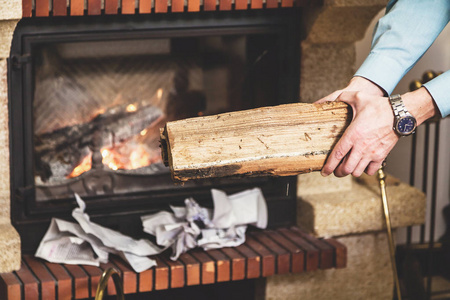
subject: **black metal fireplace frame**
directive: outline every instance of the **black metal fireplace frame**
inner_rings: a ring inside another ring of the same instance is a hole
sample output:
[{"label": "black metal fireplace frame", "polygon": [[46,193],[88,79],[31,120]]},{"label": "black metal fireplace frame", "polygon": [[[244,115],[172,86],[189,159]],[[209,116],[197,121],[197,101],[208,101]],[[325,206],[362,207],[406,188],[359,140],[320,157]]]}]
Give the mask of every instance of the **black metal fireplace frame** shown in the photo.
[{"label": "black metal fireplace frame", "polygon": [[[33,99],[33,53],[38,45],[56,41],[63,42],[192,36],[221,35],[248,33],[273,33],[279,36],[280,43],[279,72],[279,96],[273,105],[296,101],[299,95],[300,17],[300,9],[280,9],[271,11],[206,12],[183,14],[165,14],[146,16],[106,16],[99,17],[27,19],[20,21],[13,38],[11,53],[8,63],[9,117],[10,122],[11,216],[12,222],[22,237],[22,249],[25,253],[34,251],[48,226],[51,217],[70,218],[70,212],[76,204],[73,198],[42,203],[36,203],[34,180],[32,103]],[[209,191],[212,186],[232,192],[259,185],[266,196],[270,212],[269,219],[269,226],[291,225],[295,222],[296,200],[296,177],[244,179],[224,179],[189,183],[184,185],[173,185],[167,173],[150,177],[155,187],[151,192],[122,195],[87,197],[88,211],[93,220],[131,235],[141,230],[141,225],[137,216],[168,208],[168,203],[181,205],[185,196],[192,196],[201,203],[208,205]]]}]

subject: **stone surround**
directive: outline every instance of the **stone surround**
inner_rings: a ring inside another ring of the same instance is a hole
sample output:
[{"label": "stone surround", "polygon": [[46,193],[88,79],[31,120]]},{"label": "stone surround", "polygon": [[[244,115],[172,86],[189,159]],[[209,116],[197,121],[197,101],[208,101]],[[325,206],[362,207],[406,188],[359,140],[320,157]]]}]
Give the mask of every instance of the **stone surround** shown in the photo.
[{"label": "stone surround", "polygon": [[[382,231],[382,216],[376,188],[370,181],[354,181],[349,177],[342,179],[330,178],[322,178],[316,173],[300,176],[299,193],[299,223],[306,227],[319,236],[335,236],[348,247],[348,268],[341,270],[331,270],[319,271],[309,274],[273,276],[266,281],[265,299],[387,299],[392,296],[392,285],[386,236]],[[324,7],[312,7],[303,9],[304,37],[301,46],[301,67],[300,98],[302,102],[312,102],[345,85],[355,71],[355,42],[363,37],[367,27],[372,19],[386,4],[387,0],[324,0]],[[20,239],[10,222],[9,147],[7,82],[6,75],[6,59],[9,55],[13,31],[22,14],[21,0],[0,0],[0,105],[2,109],[0,115],[0,206],[0,272],[6,272],[20,268]],[[395,226],[404,226],[423,222],[424,199],[422,194],[401,183],[390,184],[392,192],[392,218]],[[415,197],[414,206],[402,202],[399,195],[404,192]],[[343,196],[352,197],[350,202]],[[324,185],[328,189],[324,193]],[[337,200],[334,196],[343,198]]]}]

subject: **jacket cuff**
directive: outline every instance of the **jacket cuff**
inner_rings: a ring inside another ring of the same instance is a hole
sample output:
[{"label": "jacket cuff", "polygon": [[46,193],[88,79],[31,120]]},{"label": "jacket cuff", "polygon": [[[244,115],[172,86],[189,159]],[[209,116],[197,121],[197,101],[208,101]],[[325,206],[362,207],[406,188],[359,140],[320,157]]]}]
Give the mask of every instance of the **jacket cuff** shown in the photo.
[{"label": "jacket cuff", "polygon": [[450,114],[450,71],[448,71],[428,82],[423,85],[428,91],[434,100],[443,118]]},{"label": "jacket cuff", "polygon": [[386,56],[371,52],[369,55],[361,66],[355,74],[355,76],[360,76],[365,78],[373,82],[379,86],[389,95],[390,95],[400,80],[405,74],[405,67],[398,63],[398,61],[388,56]]}]

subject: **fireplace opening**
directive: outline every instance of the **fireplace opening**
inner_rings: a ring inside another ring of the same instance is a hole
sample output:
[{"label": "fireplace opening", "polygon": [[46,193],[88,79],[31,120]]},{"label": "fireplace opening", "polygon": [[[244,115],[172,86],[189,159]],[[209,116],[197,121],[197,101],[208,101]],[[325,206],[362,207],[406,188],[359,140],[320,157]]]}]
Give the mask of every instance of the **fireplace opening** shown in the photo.
[{"label": "fireplace opening", "polygon": [[159,145],[159,130],[168,121],[296,101],[298,96],[299,76],[299,10],[293,9],[268,12],[204,13],[141,17],[62,18],[23,20],[19,23],[14,36],[9,64],[10,94],[12,221],[22,236],[23,252],[34,251],[48,226],[51,217],[69,218],[75,204],[73,194],[77,193],[87,201],[89,213],[94,221],[134,236],[142,231],[138,216],[168,208],[168,204],[180,204],[187,197],[193,197],[203,205],[210,205],[209,190],[214,187],[230,192],[260,186],[269,203],[269,226],[289,225],[295,222],[295,177],[280,178],[226,179],[192,182],[182,185],[171,182],[169,170],[162,164]]}]

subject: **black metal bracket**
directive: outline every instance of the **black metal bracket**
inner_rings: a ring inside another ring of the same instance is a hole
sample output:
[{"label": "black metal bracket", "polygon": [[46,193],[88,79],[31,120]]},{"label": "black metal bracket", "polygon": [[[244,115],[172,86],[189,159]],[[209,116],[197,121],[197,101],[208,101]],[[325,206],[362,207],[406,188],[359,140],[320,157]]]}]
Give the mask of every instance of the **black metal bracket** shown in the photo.
[{"label": "black metal bracket", "polygon": [[17,70],[17,69],[21,69],[25,63],[26,64],[31,63],[32,59],[31,55],[30,53],[26,53],[22,55],[16,54],[11,54],[10,58],[11,58],[12,67]]}]

